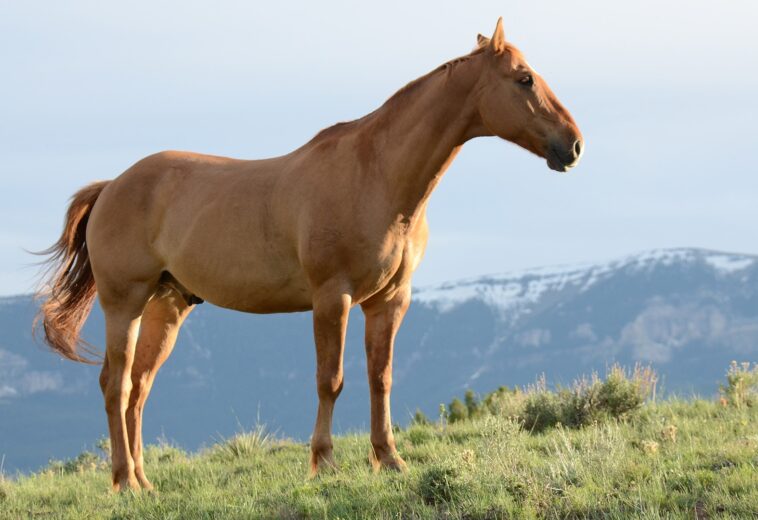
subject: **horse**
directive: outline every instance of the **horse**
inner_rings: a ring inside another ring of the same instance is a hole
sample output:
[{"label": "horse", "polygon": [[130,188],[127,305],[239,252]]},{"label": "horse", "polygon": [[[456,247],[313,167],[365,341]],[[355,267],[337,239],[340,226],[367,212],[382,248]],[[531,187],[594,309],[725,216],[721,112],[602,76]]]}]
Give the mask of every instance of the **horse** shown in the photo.
[{"label": "horse", "polygon": [[310,445],[310,475],[335,466],[331,433],[334,404],[343,387],[343,354],[349,309],[359,304],[365,316],[365,346],[370,394],[370,463],[374,469],[406,470],[393,436],[390,409],[394,339],[411,300],[411,277],[423,256],[428,236],[426,210],[430,195],[466,141],[481,136],[498,136],[538,155],[552,169],[563,173],[578,164],[585,143],[573,118],[517,48],[506,41],[501,17],[491,38],[480,35],[472,52],[443,64],[399,90],[378,109],[361,118],[325,128],[303,146],[283,156],[259,160],[244,160],[168,150],[142,159],[114,179],[89,184],[71,198],[60,239],[45,252],[49,268],[38,319],[48,346],[66,358],[97,364],[96,352],[79,334],[97,295],[105,317],[106,346],[100,379],[110,433],[113,490],[153,489],[143,467],[142,413],[157,371],[172,352],[181,324],[202,300],[232,310],[254,313],[312,311],[316,358],[317,415]]}]

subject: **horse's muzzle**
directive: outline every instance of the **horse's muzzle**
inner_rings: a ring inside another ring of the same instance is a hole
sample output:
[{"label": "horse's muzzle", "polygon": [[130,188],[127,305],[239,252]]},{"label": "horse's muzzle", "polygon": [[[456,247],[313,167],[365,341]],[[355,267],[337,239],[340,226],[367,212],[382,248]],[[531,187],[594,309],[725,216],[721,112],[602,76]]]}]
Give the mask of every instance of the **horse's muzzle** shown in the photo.
[{"label": "horse's muzzle", "polygon": [[547,163],[550,169],[560,172],[565,172],[577,165],[583,152],[584,144],[581,139],[576,139],[569,148],[552,142],[546,155]]}]

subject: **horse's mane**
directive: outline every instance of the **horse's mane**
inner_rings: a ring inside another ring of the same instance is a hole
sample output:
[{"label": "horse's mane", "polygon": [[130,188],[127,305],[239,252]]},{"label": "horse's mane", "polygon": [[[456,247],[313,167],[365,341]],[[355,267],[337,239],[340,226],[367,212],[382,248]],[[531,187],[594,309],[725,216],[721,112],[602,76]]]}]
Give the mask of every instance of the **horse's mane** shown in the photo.
[{"label": "horse's mane", "polygon": [[430,79],[444,73],[449,76],[455,66],[468,60],[473,57],[482,53],[487,47],[483,46],[475,49],[466,55],[451,59],[424,75],[418,78],[413,80],[401,88],[383,103],[380,107],[366,115],[354,120],[343,122],[339,122],[320,131],[311,139],[310,143],[315,143],[344,134],[358,124],[386,109],[390,109],[406,98]]}]

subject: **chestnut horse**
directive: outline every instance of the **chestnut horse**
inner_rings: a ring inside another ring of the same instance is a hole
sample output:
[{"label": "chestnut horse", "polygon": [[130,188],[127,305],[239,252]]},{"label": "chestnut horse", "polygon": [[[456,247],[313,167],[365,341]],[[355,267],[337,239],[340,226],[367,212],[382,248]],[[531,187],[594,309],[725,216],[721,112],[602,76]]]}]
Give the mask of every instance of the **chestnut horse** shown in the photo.
[{"label": "chestnut horse", "polygon": [[477,48],[467,55],[453,60],[405,86],[375,111],[360,119],[326,128],[300,148],[284,156],[262,160],[241,160],[183,152],[164,152],[144,158],[115,179],[91,184],[75,194],[69,207],[62,236],[47,252],[53,272],[39,316],[48,344],[66,358],[88,362],[79,333],[97,292],[106,321],[106,350],[101,379],[112,449],[112,481],[114,490],[152,488],[144,472],[141,424],[143,409],[158,369],[171,353],[180,327],[196,304],[205,300],[221,307],[257,314],[312,310],[317,360],[318,411],[310,446],[311,474],[333,465],[331,430],[333,409],[343,385],[343,353],[349,308],[359,303],[366,317],[365,339],[371,406],[370,458],[374,468],[405,469],[395,445],[390,417],[393,341],[411,299],[411,276],[422,258],[428,235],[426,208],[432,191],[465,142],[479,136],[500,136],[546,159],[549,168],[563,172],[577,164],[584,143],[573,118],[517,49],[505,41],[501,18],[491,39],[479,35]]}]

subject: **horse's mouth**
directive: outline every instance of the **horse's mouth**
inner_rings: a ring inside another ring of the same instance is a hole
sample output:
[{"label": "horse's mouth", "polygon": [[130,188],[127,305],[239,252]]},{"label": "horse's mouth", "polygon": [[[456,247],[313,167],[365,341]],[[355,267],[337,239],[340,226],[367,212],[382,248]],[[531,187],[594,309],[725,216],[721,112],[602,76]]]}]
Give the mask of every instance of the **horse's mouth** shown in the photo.
[{"label": "horse's mouth", "polygon": [[570,162],[567,162],[562,159],[559,154],[554,148],[550,148],[546,156],[547,164],[550,169],[559,172],[564,173],[576,166],[578,163],[578,158]]}]

